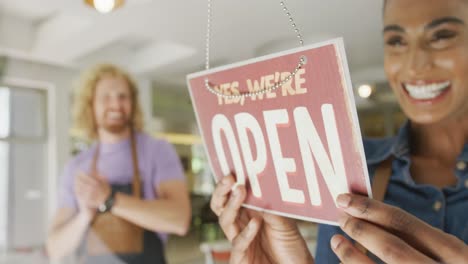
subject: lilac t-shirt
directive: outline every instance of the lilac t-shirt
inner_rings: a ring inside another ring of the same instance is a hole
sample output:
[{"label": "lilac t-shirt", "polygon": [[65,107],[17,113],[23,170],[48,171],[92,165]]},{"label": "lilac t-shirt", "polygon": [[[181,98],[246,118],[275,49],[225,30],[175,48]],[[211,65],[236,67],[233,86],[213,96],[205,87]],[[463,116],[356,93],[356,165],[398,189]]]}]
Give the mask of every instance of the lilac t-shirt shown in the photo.
[{"label": "lilac t-shirt", "polygon": [[[172,145],[163,140],[153,138],[147,134],[141,133],[136,133],[136,138],[138,158],[138,164],[142,185],[142,191],[143,199],[149,200],[158,199],[158,194],[155,189],[161,182],[175,180],[181,180],[185,181],[184,173],[179,159]],[[132,160],[130,138],[116,143],[110,144],[101,144],[99,154],[97,166],[98,172],[107,179],[109,183],[123,185],[132,183],[133,173],[133,164]],[[92,160],[96,149],[96,143],[93,146],[79,154],[67,163],[61,178],[58,201],[59,208],[71,208],[78,209],[77,201],[75,195],[73,186],[74,182],[74,178],[79,172],[90,173]],[[165,239],[165,235],[161,234],[163,239]]]}]

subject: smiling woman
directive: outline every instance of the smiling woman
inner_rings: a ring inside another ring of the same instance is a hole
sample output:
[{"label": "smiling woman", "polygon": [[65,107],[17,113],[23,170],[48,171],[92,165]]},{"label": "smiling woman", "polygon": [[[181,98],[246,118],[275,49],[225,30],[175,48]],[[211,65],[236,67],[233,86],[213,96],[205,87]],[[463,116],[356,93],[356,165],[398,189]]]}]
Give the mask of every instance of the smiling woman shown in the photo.
[{"label": "smiling woman", "polygon": [[[468,19],[468,1],[429,1],[425,9],[411,3],[398,4],[393,1],[388,1],[384,18],[385,68],[388,79],[403,109],[409,118],[419,123],[431,123],[463,117],[468,111],[466,100],[468,93],[467,85],[468,79],[468,29],[466,23]],[[415,14],[408,17],[408,13]]]},{"label": "smiling woman", "polygon": [[[468,234],[467,230],[468,188],[468,103],[468,0],[386,0],[383,14],[384,62],[387,78],[408,120],[394,138],[364,140],[368,169],[373,182],[379,168],[388,168],[391,172],[383,202],[356,195],[345,194],[338,196],[336,203],[344,212],[339,227],[320,225],[318,237],[316,257],[317,263],[427,263],[468,263]],[[287,219],[273,215],[257,213],[241,207],[246,195],[246,188],[238,185],[233,191],[234,177],[228,176],[218,184],[212,197],[211,206],[219,215],[220,223],[224,231],[233,244],[231,263],[277,262],[312,263],[311,257],[295,224]],[[347,239],[344,234],[358,242],[370,253],[366,255]],[[386,167],[380,164],[391,164]]]}]

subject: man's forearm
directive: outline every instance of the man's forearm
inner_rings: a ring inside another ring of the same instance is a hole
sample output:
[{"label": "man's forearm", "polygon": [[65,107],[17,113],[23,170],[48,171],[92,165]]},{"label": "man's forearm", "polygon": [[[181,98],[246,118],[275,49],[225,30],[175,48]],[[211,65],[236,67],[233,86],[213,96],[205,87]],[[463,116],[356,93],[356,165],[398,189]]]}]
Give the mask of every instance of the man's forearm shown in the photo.
[{"label": "man's forearm", "polygon": [[183,203],[166,199],[150,200],[143,200],[121,193],[117,193],[115,203],[112,209],[112,213],[146,229],[159,232],[172,233],[179,235],[184,235],[188,230],[190,222],[190,205]]},{"label": "man's forearm", "polygon": [[83,215],[78,213],[72,219],[60,226],[53,228],[50,233],[47,240],[47,250],[48,254],[51,259],[59,259],[69,255],[77,249],[81,242],[84,234],[88,227],[91,220],[87,217]]}]

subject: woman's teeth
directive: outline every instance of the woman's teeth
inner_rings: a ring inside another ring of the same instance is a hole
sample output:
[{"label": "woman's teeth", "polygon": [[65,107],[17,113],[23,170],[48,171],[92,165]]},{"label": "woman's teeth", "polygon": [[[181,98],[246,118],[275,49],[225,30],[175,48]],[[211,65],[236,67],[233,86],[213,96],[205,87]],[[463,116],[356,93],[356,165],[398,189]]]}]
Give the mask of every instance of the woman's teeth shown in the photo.
[{"label": "woman's teeth", "polygon": [[430,99],[434,98],[441,94],[444,90],[450,86],[450,81],[446,81],[446,82],[439,83],[435,83],[424,85],[420,85],[404,84],[404,86],[406,90],[412,98],[419,100],[423,100]]}]

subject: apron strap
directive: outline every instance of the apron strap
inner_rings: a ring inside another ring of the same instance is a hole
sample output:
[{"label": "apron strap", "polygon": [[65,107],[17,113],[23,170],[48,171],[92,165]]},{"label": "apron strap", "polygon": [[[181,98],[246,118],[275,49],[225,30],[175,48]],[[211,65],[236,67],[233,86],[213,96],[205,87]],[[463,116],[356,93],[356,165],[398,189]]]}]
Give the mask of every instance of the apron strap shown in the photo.
[{"label": "apron strap", "polygon": [[[138,167],[138,159],[136,139],[135,133],[133,128],[131,128],[130,135],[131,150],[133,170],[132,186],[133,196],[138,197],[136,198],[141,198],[141,186],[140,175]],[[94,153],[92,162],[91,167],[91,174],[94,178],[98,175],[98,171],[97,166],[99,156],[100,148],[100,143],[98,142]]]},{"label": "apron strap", "polygon": [[130,137],[132,154],[133,170],[133,186],[132,184],[133,191],[133,195],[138,198],[141,198],[141,179],[138,167],[138,157],[136,139],[133,128],[131,128],[131,135]]}]

